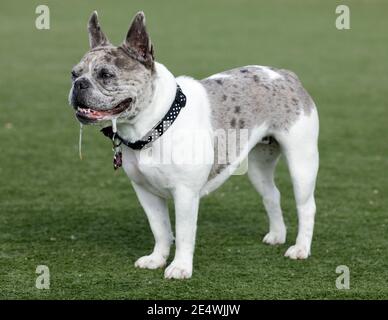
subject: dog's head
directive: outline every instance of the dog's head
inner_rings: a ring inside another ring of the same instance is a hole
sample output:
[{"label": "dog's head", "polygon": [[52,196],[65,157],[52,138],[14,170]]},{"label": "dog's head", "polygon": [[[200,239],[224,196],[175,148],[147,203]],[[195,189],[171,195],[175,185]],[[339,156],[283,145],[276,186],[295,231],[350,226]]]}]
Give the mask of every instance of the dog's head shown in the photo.
[{"label": "dog's head", "polygon": [[152,87],[154,72],[154,61],[153,48],[145,26],[145,17],[143,12],[136,13],[123,44],[117,47],[111,44],[101,29],[98,19],[97,12],[93,12],[89,20],[88,26],[90,49],[72,70],[72,86],[69,96],[69,101],[76,111],[76,116],[81,123],[87,124],[103,122],[115,118],[119,121],[132,121],[152,97]]}]

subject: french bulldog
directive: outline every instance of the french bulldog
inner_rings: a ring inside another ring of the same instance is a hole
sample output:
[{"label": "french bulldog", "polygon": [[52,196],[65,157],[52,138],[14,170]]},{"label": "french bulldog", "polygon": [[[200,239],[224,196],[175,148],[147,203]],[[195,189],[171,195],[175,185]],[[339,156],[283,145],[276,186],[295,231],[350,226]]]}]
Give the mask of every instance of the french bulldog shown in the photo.
[{"label": "french bulldog", "polygon": [[[135,267],[153,269],[165,267],[174,240],[168,212],[167,199],[173,199],[175,210],[175,257],[165,270],[165,278],[182,279],[191,277],[200,199],[216,189],[234,173],[244,160],[248,160],[247,175],[257,192],[261,195],[269,220],[269,232],[263,237],[263,242],[271,245],[284,244],[286,240],[286,230],[280,203],[280,194],[274,182],[274,171],[281,153],[287,162],[293,185],[298,217],[298,232],[295,244],[288,248],[284,256],[294,259],[306,259],[310,254],[316,208],[314,193],[319,163],[318,146],[319,121],[315,104],[294,73],[284,69],[253,65],[236,68],[199,80],[184,76],[176,77],[162,64],[155,61],[154,49],[146,29],[144,12],[140,12],[135,15],[123,43],[119,46],[112,45],[100,27],[97,14],[93,11],[88,24],[90,49],[72,70],[72,86],[69,97],[70,104],[74,107],[77,119],[83,124],[96,124],[111,131],[108,135],[113,139],[116,155],[122,157],[122,165],[148,218],[155,241],[153,252],[136,260]],[[244,130],[246,138],[238,140],[239,147],[233,156],[228,155],[229,146],[234,140],[219,132],[236,132],[240,139]],[[203,154],[206,161],[187,161],[187,155],[193,156]],[[160,130],[161,119],[166,120],[167,126]],[[155,159],[155,154],[163,154],[163,160]],[[221,161],[221,155],[226,150],[226,161]]]}]

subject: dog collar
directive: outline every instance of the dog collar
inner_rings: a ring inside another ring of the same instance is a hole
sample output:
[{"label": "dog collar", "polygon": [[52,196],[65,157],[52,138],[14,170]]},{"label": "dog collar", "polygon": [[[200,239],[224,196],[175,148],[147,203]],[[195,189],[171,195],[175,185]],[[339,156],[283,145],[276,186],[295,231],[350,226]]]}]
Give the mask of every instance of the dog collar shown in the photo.
[{"label": "dog collar", "polygon": [[109,126],[102,129],[101,130],[102,133],[113,141],[113,147],[115,151],[114,162],[115,169],[121,166],[121,152],[117,151],[121,144],[123,144],[130,148],[135,150],[139,150],[150,147],[151,143],[155,141],[166,132],[166,131],[174,122],[178,116],[181,110],[186,104],[186,96],[182,91],[179,85],[177,85],[176,94],[175,98],[167,113],[165,115],[143,138],[134,142],[131,142],[120,137],[118,133],[113,132],[112,126]]}]

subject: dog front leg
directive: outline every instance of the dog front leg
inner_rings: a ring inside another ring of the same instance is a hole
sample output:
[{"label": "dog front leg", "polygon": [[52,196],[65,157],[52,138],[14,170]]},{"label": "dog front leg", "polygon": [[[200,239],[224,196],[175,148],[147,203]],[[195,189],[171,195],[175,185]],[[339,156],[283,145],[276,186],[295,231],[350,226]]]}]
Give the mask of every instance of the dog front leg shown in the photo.
[{"label": "dog front leg", "polygon": [[199,202],[199,194],[185,187],[178,187],[173,194],[175,207],[176,225],[176,251],[174,259],[165,271],[165,278],[174,279],[181,279],[190,278],[192,274],[194,249],[196,232],[197,221]]},{"label": "dog front leg", "polygon": [[166,200],[151,193],[141,186],[133,182],[132,184],[139,200],[146,214],[155,239],[155,245],[153,251],[150,255],[144,256],[140,258],[135,262],[135,266],[140,268],[155,269],[165,266],[170,251],[170,247],[173,241],[173,237],[171,227],[168,211],[167,201]]}]

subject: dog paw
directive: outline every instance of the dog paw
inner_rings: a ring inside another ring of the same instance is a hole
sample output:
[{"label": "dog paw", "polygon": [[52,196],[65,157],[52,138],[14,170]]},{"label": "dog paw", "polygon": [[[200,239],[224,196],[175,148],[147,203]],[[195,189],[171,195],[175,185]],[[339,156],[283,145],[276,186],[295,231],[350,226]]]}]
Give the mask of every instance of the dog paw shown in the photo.
[{"label": "dog paw", "polygon": [[155,269],[164,267],[166,264],[166,259],[159,255],[151,254],[151,255],[140,257],[135,263],[135,267],[146,269]]},{"label": "dog paw", "polygon": [[192,264],[188,263],[173,261],[166,269],[164,275],[166,279],[186,279],[191,278],[192,274]]},{"label": "dog paw", "polygon": [[263,239],[263,242],[270,245],[284,244],[286,240],[286,233],[284,232],[277,232],[269,231],[271,232],[267,233]]},{"label": "dog paw", "polygon": [[309,250],[306,246],[300,245],[293,245],[286,251],[285,256],[295,260],[298,259],[307,259],[310,254]]}]

